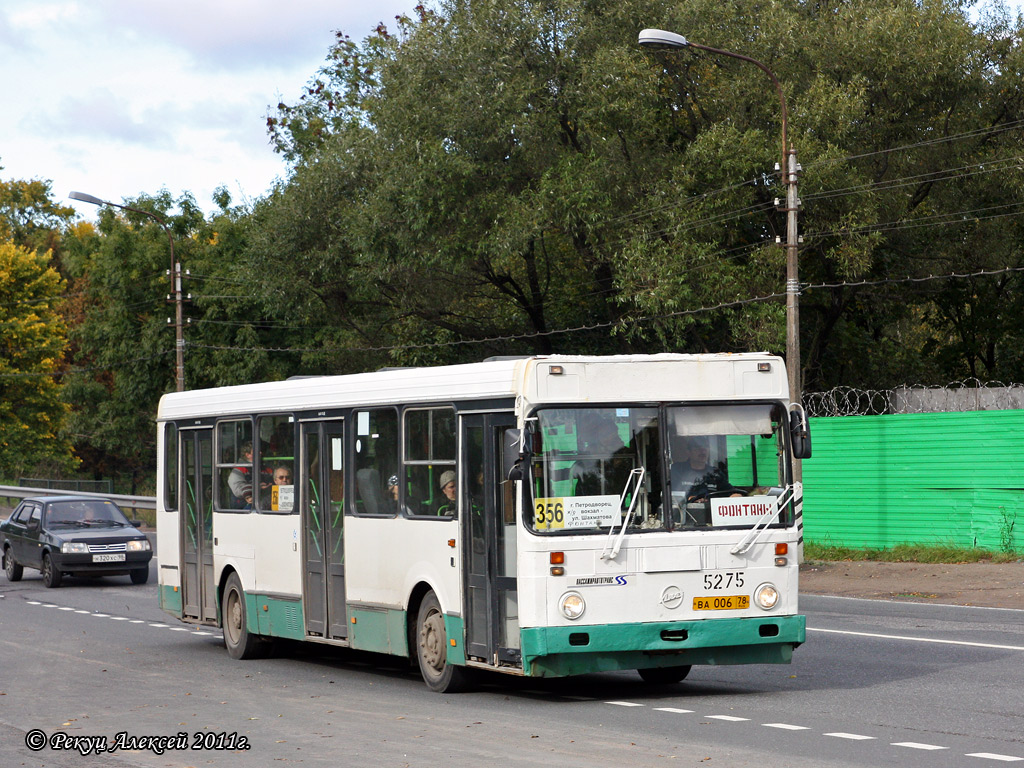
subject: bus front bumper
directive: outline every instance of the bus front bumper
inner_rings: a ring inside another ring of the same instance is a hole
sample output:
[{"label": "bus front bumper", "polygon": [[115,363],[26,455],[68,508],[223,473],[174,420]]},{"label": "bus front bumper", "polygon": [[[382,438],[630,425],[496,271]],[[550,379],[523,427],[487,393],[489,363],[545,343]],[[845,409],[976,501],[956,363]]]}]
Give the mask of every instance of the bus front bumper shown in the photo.
[{"label": "bus front bumper", "polygon": [[806,640],[806,618],[802,615],[785,616],[644,623],[521,628],[521,642],[524,671],[530,677],[564,676],[591,672],[691,665],[724,665],[754,663],[790,663],[794,649]]}]

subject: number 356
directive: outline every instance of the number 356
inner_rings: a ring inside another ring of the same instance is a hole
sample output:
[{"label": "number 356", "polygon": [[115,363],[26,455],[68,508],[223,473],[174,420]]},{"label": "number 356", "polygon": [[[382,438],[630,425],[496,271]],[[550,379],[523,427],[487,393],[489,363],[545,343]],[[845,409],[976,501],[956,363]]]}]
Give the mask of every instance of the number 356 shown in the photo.
[{"label": "number 356", "polygon": [[561,525],[564,521],[563,503],[560,501],[541,501],[536,504],[535,513],[535,526],[538,528],[548,527],[554,525]]}]

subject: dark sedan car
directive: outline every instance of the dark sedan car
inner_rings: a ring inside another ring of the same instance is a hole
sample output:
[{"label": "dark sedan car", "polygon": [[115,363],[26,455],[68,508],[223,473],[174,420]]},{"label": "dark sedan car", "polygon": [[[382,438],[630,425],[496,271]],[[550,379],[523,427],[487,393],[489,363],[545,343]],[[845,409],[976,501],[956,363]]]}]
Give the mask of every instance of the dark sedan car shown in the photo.
[{"label": "dark sedan car", "polygon": [[10,581],[20,581],[25,567],[41,570],[46,587],[58,587],[64,575],[130,575],[133,584],[144,584],[148,579],[152,548],[146,536],[136,528],[137,521],[129,521],[113,501],[91,497],[69,496],[25,498],[6,521],[0,522],[0,544],[5,572]]}]

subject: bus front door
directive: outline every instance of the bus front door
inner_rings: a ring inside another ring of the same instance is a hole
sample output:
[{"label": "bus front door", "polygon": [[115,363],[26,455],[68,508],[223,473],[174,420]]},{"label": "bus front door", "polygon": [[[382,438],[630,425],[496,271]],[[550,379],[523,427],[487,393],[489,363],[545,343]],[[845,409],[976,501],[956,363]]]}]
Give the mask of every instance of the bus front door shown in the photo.
[{"label": "bus front door", "polygon": [[212,488],[213,456],[212,445],[213,429],[180,430],[180,447],[183,468],[179,498],[185,500],[181,516],[182,568],[181,572],[183,617],[214,624],[217,619],[217,596],[214,582]]},{"label": "bus front door", "polygon": [[302,422],[302,449],[300,485],[304,549],[305,572],[303,581],[306,633],[312,636],[339,639],[347,638],[347,621],[344,578],[344,474],[343,469],[344,423],[337,421]]},{"label": "bus front door", "polygon": [[516,553],[517,549],[514,483],[507,480],[501,467],[504,444],[518,439],[514,416],[510,414],[471,414],[462,417],[463,441],[462,465],[466,470],[463,486],[462,534],[464,558],[464,581],[467,654],[495,665],[517,665],[521,663],[516,575]]}]

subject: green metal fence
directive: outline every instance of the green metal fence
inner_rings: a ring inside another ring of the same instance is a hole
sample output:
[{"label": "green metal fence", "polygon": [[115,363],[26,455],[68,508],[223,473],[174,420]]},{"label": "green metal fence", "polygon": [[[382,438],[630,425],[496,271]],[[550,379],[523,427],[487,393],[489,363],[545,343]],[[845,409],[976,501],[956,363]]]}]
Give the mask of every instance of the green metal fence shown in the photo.
[{"label": "green metal fence", "polygon": [[818,543],[858,547],[889,547],[900,544],[976,546],[993,550],[1024,549],[1024,410],[1005,410],[811,418],[814,458],[803,462],[805,539]]}]

